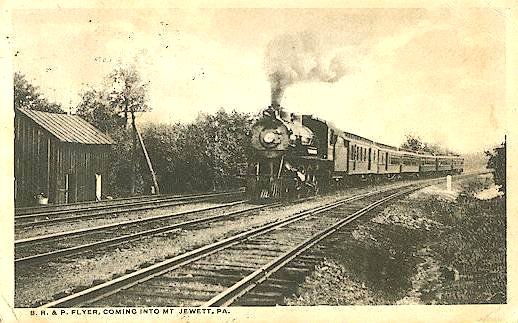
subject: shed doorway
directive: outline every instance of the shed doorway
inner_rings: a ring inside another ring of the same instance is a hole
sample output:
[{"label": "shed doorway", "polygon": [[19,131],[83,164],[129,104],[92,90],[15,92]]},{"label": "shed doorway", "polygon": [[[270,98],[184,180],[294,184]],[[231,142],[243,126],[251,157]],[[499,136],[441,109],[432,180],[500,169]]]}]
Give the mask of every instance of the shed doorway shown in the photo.
[{"label": "shed doorway", "polygon": [[102,197],[102,178],[101,174],[97,174],[96,172],[95,177],[95,196],[97,201],[100,201]]}]

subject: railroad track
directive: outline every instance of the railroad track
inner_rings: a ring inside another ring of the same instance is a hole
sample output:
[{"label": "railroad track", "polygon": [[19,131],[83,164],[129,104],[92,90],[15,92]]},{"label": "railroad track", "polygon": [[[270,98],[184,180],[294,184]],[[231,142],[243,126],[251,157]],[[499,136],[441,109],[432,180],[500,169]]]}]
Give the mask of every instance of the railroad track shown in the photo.
[{"label": "railroad track", "polygon": [[[274,273],[297,260],[311,262],[309,258],[298,258],[309,248],[314,246],[337,230],[379,206],[389,201],[426,186],[437,183],[437,178],[400,187],[366,193],[337,201],[291,215],[281,220],[252,229],[174,257],[72,294],[43,305],[40,307],[115,306],[228,306],[250,294],[255,288],[265,282]],[[273,291],[259,293],[260,298],[281,296],[283,292]],[[273,284],[282,289],[285,282],[275,280]],[[308,269],[295,267],[291,270],[307,271]]]},{"label": "railroad track", "polygon": [[50,211],[67,210],[78,210],[91,207],[95,207],[103,205],[113,205],[122,204],[141,201],[146,201],[157,200],[163,198],[177,196],[182,196],[180,195],[141,195],[139,196],[125,197],[113,199],[106,199],[98,201],[89,201],[75,202],[63,204],[51,204],[34,206],[22,207],[15,207],[15,216],[28,215],[36,213],[41,213]]},{"label": "railroad track", "polygon": [[276,204],[246,207],[235,211],[221,212],[215,215],[207,216],[200,216],[200,214],[212,211],[219,211],[246,203],[245,199],[233,202],[204,207],[162,215],[98,226],[85,228],[22,239],[15,240],[15,264],[19,266],[36,262],[47,261],[59,257],[87,252],[106,246],[112,246],[154,235],[172,231],[189,226],[206,223],[227,218],[263,208],[275,206]]},{"label": "railroad track", "polygon": [[42,226],[101,217],[112,216],[122,213],[177,206],[190,203],[219,199],[242,197],[244,193],[243,191],[232,191],[230,192],[223,192],[193,195],[179,196],[170,196],[151,198],[143,200],[131,201],[126,203],[106,204],[76,208],[59,209],[50,209],[44,208],[33,213],[15,216],[15,230],[21,230],[38,226]]},{"label": "railroad track", "polygon": [[244,192],[243,188],[232,191],[220,191],[204,193],[179,194],[151,195],[144,195],[101,200],[99,201],[86,201],[63,204],[53,204],[15,208],[15,217],[25,215],[50,212],[70,210],[70,211],[75,210],[76,211],[84,209],[94,208],[104,206],[113,206],[127,204],[136,202],[157,201],[167,199],[181,198],[203,196],[203,195],[212,194],[238,192]]}]

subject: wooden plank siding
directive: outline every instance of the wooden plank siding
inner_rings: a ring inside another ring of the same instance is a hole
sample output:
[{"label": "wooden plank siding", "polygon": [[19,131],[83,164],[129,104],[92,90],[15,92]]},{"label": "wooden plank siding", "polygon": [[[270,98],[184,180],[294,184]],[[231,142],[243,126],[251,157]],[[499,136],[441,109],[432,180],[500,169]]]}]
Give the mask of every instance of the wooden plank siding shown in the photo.
[{"label": "wooden plank siding", "polygon": [[[35,204],[35,194],[44,193],[49,199],[49,203],[59,203],[95,200],[95,174],[102,174],[102,190],[104,194],[107,178],[108,157],[111,146],[103,144],[85,144],[59,141],[55,136],[26,116],[20,113],[15,113],[15,138],[14,147],[15,159],[14,163],[15,169],[15,200],[16,206],[27,206]],[[67,176],[69,185],[67,191]]]}]

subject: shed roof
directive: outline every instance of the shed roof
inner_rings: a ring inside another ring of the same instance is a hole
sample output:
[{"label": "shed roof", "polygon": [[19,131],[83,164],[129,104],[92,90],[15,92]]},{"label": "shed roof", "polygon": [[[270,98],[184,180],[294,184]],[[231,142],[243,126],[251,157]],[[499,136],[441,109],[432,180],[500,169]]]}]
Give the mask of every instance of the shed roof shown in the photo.
[{"label": "shed roof", "polygon": [[26,109],[16,109],[20,112],[32,120],[63,142],[85,144],[108,145],[115,144],[114,140],[77,115],[53,113],[39,111]]}]

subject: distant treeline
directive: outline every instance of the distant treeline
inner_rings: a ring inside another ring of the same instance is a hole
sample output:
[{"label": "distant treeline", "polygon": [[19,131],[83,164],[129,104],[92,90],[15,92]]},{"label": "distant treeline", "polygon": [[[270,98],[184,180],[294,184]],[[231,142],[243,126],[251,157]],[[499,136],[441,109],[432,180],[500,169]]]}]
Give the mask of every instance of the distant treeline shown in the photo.
[{"label": "distant treeline", "polygon": [[430,143],[424,141],[418,136],[411,134],[407,134],[403,143],[400,148],[413,151],[420,152],[426,152],[435,155],[458,155],[455,152],[438,144]]},{"label": "distant treeline", "polygon": [[[229,113],[221,109],[213,114],[201,113],[193,122],[170,124],[146,124],[139,129],[156,173],[161,193],[177,193],[226,189],[235,187],[240,184],[236,177],[238,163],[246,162],[251,153],[248,135],[251,123],[251,115],[234,111]],[[117,143],[111,151],[107,188],[107,194],[116,197],[138,194],[149,194],[152,186],[152,178],[140,146],[134,136],[133,128],[138,113],[149,111],[147,93],[149,82],[142,79],[134,66],[120,66],[116,68],[95,86],[90,86],[81,92],[81,101],[74,109],[77,114],[111,136]],[[65,109],[58,103],[51,102],[42,95],[37,87],[29,82],[22,73],[14,73],[14,107],[58,113],[65,113]],[[452,152],[439,146],[422,142],[419,137],[408,135],[401,148],[417,151],[425,151],[435,154],[448,154]],[[465,163],[483,167],[487,161],[487,157],[474,155],[472,160],[468,157]],[[500,157],[493,157],[490,167],[494,168],[500,164]],[[183,107],[172,107],[173,111]]]}]

